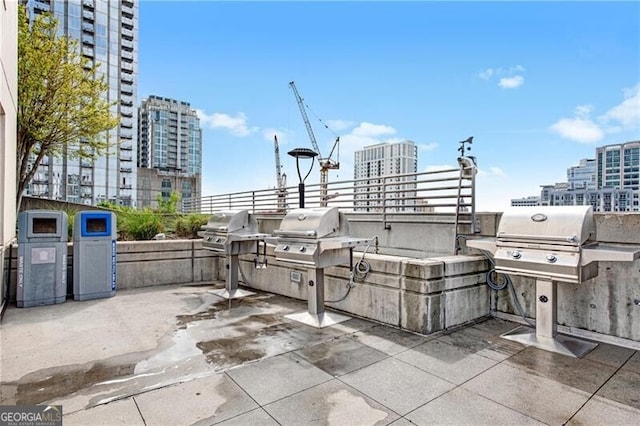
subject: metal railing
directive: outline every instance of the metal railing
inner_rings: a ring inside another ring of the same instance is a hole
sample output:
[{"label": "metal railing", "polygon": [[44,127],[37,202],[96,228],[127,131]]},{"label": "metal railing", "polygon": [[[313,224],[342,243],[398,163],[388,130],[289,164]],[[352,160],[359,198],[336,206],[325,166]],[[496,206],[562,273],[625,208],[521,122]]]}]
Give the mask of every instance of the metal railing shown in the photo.
[{"label": "metal railing", "polygon": [[[305,184],[305,207],[310,208],[323,206],[338,207],[341,211],[356,214],[377,214],[385,224],[389,215],[410,215],[434,213],[455,213],[456,223],[475,224],[475,165],[461,164],[460,168],[456,168],[434,171],[365,178],[332,182],[328,183],[325,196],[321,199],[323,191],[320,184]],[[249,210],[254,213],[285,213],[299,206],[299,194],[297,185],[281,189],[276,188],[228,193],[181,200],[181,211],[209,214],[219,210]],[[459,215],[471,216],[459,221]]]}]

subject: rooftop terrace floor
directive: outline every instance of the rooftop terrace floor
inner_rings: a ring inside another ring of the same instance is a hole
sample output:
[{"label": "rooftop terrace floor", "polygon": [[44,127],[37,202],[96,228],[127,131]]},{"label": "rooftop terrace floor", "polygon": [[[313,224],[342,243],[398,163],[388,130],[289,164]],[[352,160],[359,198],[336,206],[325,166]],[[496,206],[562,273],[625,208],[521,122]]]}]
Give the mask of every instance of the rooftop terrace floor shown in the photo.
[{"label": "rooftop terrace floor", "polygon": [[498,336],[518,325],[493,318],[454,330],[425,337],[357,318],[321,330],[286,319],[285,314],[306,310],[306,302],[262,292],[230,302],[207,292],[223,284],[207,285],[157,287],[119,292],[113,298],[28,308],[9,307],[0,328],[1,342],[0,356],[1,405],[62,404],[65,425],[125,424],[130,425],[296,425],[319,424],[335,425],[484,424],[638,424],[640,420],[640,352],[603,343],[583,359],[574,359],[502,339]]}]

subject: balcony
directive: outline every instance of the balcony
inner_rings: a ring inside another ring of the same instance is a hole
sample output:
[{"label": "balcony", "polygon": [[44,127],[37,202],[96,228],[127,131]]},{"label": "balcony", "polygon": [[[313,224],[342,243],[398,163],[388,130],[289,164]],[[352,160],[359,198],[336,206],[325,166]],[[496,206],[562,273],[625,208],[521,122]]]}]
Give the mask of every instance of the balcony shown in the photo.
[{"label": "balcony", "polygon": [[87,8],[94,9],[94,0],[83,0],[82,3],[83,6]]},{"label": "balcony", "polygon": [[135,59],[134,58],[133,52],[130,52],[126,50],[121,50],[120,56],[121,54],[121,59],[126,62],[131,62]]},{"label": "balcony", "polygon": [[91,58],[94,56],[94,50],[92,47],[84,46],[82,48],[82,53],[83,55],[88,57]]},{"label": "balcony", "polygon": [[120,161],[123,162],[131,162],[132,160],[132,156],[130,155],[121,155],[120,157]]},{"label": "balcony", "polygon": [[133,35],[134,37],[133,31],[124,27],[121,28],[121,33],[122,37],[128,40],[133,40]]},{"label": "balcony", "polygon": [[134,24],[133,20],[130,18],[123,16],[122,15],[121,20],[122,25],[129,29],[132,29]]},{"label": "balcony", "polygon": [[118,187],[121,189],[126,190],[130,190],[132,189],[132,185],[130,184],[122,184]]},{"label": "balcony", "polygon": [[85,31],[92,33],[94,32],[94,27],[93,23],[85,22],[83,22],[82,25],[82,30]]},{"label": "balcony", "polygon": [[133,64],[124,62],[122,63],[121,64],[121,70],[126,73],[130,73],[129,74],[133,73],[134,68]]},{"label": "balcony", "polygon": [[131,41],[125,39],[121,39],[121,43],[120,43],[123,48],[133,49],[134,45],[135,44]]},{"label": "balcony", "polygon": [[82,14],[82,18],[87,20],[92,21],[96,18],[95,17],[93,10],[85,9],[83,9]]},{"label": "balcony", "polygon": [[122,82],[131,83],[133,83],[134,79],[133,76],[126,74],[122,74],[121,77],[120,76]]}]

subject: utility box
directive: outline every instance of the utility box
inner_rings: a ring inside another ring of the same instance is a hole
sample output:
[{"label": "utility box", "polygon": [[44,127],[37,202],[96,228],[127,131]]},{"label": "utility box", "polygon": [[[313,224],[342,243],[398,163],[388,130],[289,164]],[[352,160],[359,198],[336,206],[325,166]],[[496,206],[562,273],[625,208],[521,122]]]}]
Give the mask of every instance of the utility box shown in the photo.
[{"label": "utility box", "polygon": [[73,251],[73,294],[74,300],[86,300],[111,297],[115,295],[117,271],[116,258],[116,241],[117,237],[116,222],[116,215],[112,212],[88,211],[77,212],[74,218],[73,237],[74,246]]},{"label": "utility box", "polygon": [[65,212],[41,210],[22,211],[18,217],[17,298],[17,307],[28,307],[61,303],[66,301],[67,270],[68,217]]}]

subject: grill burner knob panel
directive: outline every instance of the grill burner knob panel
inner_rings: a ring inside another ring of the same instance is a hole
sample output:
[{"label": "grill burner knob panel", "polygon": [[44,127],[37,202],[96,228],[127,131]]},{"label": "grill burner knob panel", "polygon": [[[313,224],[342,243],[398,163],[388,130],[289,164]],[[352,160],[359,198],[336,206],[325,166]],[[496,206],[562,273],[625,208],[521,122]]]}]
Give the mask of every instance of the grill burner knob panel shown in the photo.
[{"label": "grill burner knob panel", "polygon": [[556,255],[550,254],[546,256],[546,260],[550,263],[554,263],[558,260]]}]

